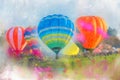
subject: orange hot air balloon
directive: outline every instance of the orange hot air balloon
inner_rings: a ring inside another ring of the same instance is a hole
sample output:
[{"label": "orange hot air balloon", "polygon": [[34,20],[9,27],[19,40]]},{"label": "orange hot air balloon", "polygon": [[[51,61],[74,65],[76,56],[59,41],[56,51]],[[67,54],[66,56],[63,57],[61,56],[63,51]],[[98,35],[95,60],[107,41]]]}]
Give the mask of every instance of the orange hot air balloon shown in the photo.
[{"label": "orange hot air balloon", "polygon": [[26,45],[26,42],[24,38],[24,28],[22,27],[13,27],[9,29],[6,33],[6,38],[11,48],[12,46],[13,50],[17,53],[15,54],[19,54],[21,51],[22,53],[22,51]]},{"label": "orange hot air balloon", "polygon": [[95,16],[81,16],[83,17],[79,17],[76,21],[76,26],[80,32],[80,33],[82,36],[83,38],[84,36],[84,41],[82,41],[82,43],[80,44],[82,44],[84,48],[88,49],[92,49],[96,48],[97,45],[106,37],[107,37],[107,27],[106,23],[101,17]]}]

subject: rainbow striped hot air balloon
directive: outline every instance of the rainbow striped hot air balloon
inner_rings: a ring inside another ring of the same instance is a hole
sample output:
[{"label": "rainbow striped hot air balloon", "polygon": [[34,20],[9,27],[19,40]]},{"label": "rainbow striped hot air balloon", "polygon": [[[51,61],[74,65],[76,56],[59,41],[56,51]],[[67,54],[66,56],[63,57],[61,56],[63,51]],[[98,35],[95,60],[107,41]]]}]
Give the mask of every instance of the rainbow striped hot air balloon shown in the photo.
[{"label": "rainbow striped hot air balloon", "polygon": [[31,45],[32,49],[36,49],[36,48],[40,47],[40,45],[38,41],[37,28],[38,27],[33,27],[33,28],[31,32],[31,39],[32,47]]},{"label": "rainbow striped hot air balloon", "polygon": [[31,28],[30,26],[26,28],[24,34],[24,38],[25,38],[28,45],[29,45],[31,40],[31,36],[32,26]]},{"label": "rainbow striped hot air balloon", "polygon": [[42,54],[40,50],[39,49],[40,45],[39,45],[38,41],[37,37],[38,39],[37,33],[37,29],[38,28],[34,27],[29,26],[29,27],[25,29],[25,31],[24,36],[27,42],[28,46],[30,46],[31,50],[32,50],[32,54],[38,57],[42,57]]},{"label": "rainbow striped hot air balloon", "polygon": [[37,29],[38,28],[34,27],[29,26],[29,27],[25,29],[25,31],[24,36],[26,40],[28,45],[32,48],[38,48],[40,46],[38,42],[38,41],[37,37],[38,39],[37,33]]},{"label": "rainbow striped hot air balloon", "polygon": [[22,53],[22,51],[26,45],[26,42],[24,38],[24,28],[22,27],[13,27],[9,29],[6,33],[6,38],[9,44],[14,50],[18,55],[21,51]]},{"label": "rainbow striped hot air balloon", "polygon": [[58,14],[54,14],[52,15],[48,15],[48,16],[43,18],[40,22],[38,26],[38,33],[41,40],[51,49],[56,53],[56,58],[58,58],[58,54],[60,50],[66,46],[70,40],[72,38],[74,29],[74,25],[70,19],[66,16]]}]

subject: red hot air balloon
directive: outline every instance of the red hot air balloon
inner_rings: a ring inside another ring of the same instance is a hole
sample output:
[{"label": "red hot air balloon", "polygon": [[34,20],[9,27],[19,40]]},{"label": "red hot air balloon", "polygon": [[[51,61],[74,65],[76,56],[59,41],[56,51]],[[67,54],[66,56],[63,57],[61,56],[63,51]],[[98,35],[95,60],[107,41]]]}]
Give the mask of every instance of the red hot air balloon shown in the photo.
[{"label": "red hot air balloon", "polygon": [[79,17],[76,21],[76,25],[78,29],[79,30],[81,35],[82,35],[82,38],[79,39],[83,39],[81,44],[82,44],[84,48],[88,49],[92,49],[96,48],[99,43],[106,37],[107,37],[107,27],[106,23],[101,17],[95,16],[81,16],[83,17]]},{"label": "red hot air balloon", "polygon": [[6,33],[6,38],[10,46],[10,48],[11,46],[17,55],[20,54],[26,45],[26,42],[24,38],[24,28],[22,27],[13,27],[9,29]]}]

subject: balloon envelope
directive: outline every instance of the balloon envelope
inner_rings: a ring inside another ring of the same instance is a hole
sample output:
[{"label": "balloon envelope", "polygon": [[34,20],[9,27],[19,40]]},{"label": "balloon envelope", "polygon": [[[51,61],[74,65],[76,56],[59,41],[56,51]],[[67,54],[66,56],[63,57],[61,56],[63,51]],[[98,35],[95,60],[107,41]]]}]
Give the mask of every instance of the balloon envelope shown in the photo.
[{"label": "balloon envelope", "polygon": [[26,42],[24,38],[24,28],[22,27],[13,27],[9,29],[6,34],[6,38],[10,46],[13,48],[16,53],[18,53],[22,51],[26,45]]},{"label": "balloon envelope", "polygon": [[51,49],[57,54],[58,54],[60,50],[66,46],[66,43],[67,45],[73,35],[74,28],[74,24],[72,22],[68,17],[58,14],[53,14],[55,15],[48,15],[48,16],[43,18],[40,22],[38,26],[38,34],[42,41]]},{"label": "balloon envelope", "polygon": [[76,25],[79,31],[80,31],[80,35],[81,34],[84,41],[82,41],[82,44],[84,48],[89,49],[94,49],[104,38],[107,34],[107,27],[106,23],[101,17],[95,16],[81,16],[83,17],[79,17],[76,21]]},{"label": "balloon envelope", "polygon": [[40,44],[38,42],[37,29],[38,28],[34,27],[29,26],[29,27],[25,29],[25,31],[24,36],[26,40],[28,45],[30,46],[34,45],[38,44],[36,45]]},{"label": "balloon envelope", "polygon": [[77,55],[78,54],[80,49],[79,48],[72,40],[70,43],[69,41],[69,44],[64,48],[63,53],[63,54],[68,55]]},{"label": "balloon envelope", "polygon": [[31,48],[32,52],[33,55],[37,57],[40,56],[38,57],[42,56],[42,54],[40,50],[39,49],[40,46],[38,42],[37,35],[37,28],[35,27],[28,26],[30,27],[26,28],[24,35],[25,38],[29,47]]},{"label": "balloon envelope", "polygon": [[25,29],[24,38],[26,39],[27,43],[29,43],[31,39],[31,35],[32,27],[29,27]]}]

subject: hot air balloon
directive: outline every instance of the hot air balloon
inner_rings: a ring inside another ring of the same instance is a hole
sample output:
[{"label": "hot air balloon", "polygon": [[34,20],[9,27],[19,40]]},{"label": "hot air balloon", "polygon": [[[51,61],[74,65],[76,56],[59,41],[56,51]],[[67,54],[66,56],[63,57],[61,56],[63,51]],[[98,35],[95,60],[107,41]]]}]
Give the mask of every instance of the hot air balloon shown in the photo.
[{"label": "hot air balloon", "polygon": [[39,48],[40,46],[39,42],[38,41],[37,28],[38,27],[33,27],[32,31],[31,32],[31,45],[32,49]]},{"label": "hot air balloon", "polygon": [[73,55],[78,55],[78,54],[80,50],[78,46],[72,41],[70,42],[69,43],[65,48],[64,47],[63,54],[68,55],[75,56]]},{"label": "hot air balloon", "polygon": [[32,47],[33,45],[34,47],[32,48],[36,47],[39,47],[40,46],[38,42],[37,29],[38,28],[34,27],[29,26],[29,27],[25,29],[25,31],[24,36],[26,40],[28,45]]},{"label": "hot air balloon", "polygon": [[13,49],[17,56],[18,55],[22,52],[22,51],[26,45],[26,42],[24,38],[24,28],[22,27],[13,27],[9,29],[6,33],[6,38],[11,48],[13,48]]},{"label": "hot air balloon", "polygon": [[37,37],[38,39],[37,34],[37,29],[38,28],[34,27],[29,26],[29,27],[25,29],[25,31],[24,36],[27,42],[28,46],[30,46],[31,50],[33,55],[39,58],[42,58],[42,54],[40,50],[39,49],[40,45],[39,45],[38,41]]},{"label": "hot air balloon", "polygon": [[101,41],[107,36],[107,26],[105,21],[101,17],[95,16],[81,16],[83,17],[79,17],[76,21],[76,26],[80,32],[81,36],[82,35],[80,39],[80,40],[83,39],[81,45],[82,43],[82,46],[86,49],[92,49],[96,48]]},{"label": "hot air balloon", "polygon": [[58,58],[58,54],[60,51],[62,49],[66,46],[72,37],[73,36],[74,26],[73,22],[66,16],[59,14],[52,14],[54,15],[49,15],[43,18],[40,22],[38,26],[38,34],[41,40],[52,50],[56,53],[56,59]]},{"label": "hot air balloon", "polygon": [[24,36],[25,39],[28,45],[30,44],[31,40],[31,35],[32,27],[29,26],[29,27],[25,29]]}]

